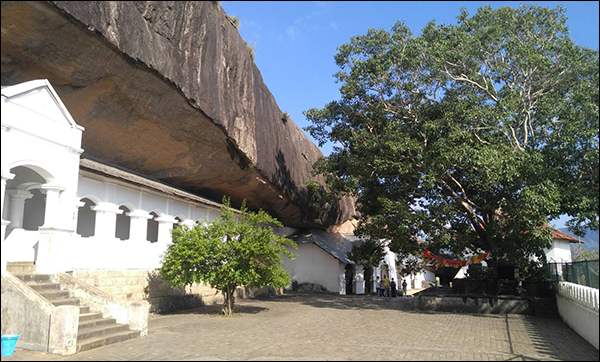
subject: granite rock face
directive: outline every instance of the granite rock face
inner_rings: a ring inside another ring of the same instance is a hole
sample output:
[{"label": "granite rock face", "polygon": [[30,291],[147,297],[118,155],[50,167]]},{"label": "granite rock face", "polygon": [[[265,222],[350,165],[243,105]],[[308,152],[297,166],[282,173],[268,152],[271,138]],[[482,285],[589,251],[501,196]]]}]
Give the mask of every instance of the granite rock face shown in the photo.
[{"label": "granite rock face", "polygon": [[119,166],[189,191],[220,200],[221,195],[229,195],[236,206],[245,198],[250,209],[264,208],[291,227],[321,227],[343,223],[354,214],[354,204],[347,197],[330,210],[316,210],[310,205],[311,196],[304,186],[311,178],[312,165],[322,154],[292,120],[282,121],[282,113],[254,63],[248,47],[217,2],[140,1],[126,2],[2,2],[2,86],[40,78],[48,78],[77,122],[86,128],[83,137],[84,156]]}]

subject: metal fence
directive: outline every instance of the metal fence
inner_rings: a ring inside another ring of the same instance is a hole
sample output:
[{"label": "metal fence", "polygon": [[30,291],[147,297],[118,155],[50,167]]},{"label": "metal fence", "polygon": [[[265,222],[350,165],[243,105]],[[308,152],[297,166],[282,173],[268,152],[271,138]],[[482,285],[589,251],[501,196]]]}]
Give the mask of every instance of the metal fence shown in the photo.
[{"label": "metal fence", "polygon": [[546,263],[546,270],[548,278],[552,280],[564,281],[599,289],[599,260],[589,260],[585,261],[566,263]]}]

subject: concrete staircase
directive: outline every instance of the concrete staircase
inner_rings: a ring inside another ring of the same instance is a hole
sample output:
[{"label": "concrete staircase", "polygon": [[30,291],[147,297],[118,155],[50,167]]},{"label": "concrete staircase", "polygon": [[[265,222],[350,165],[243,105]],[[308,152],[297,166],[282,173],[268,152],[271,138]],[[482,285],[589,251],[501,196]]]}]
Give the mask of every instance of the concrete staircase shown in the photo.
[{"label": "concrete staircase", "polygon": [[50,275],[37,274],[33,272],[36,267],[31,268],[21,264],[8,266],[7,270],[45,298],[55,306],[68,305],[78,306],[80,310],[77,341],[77,352],[84,351],[119,342],[138,337],[140,336],[140,332],[130,330],[128,325],[121,324],[117,324],[115,319],[109,318],[103,318],[101,313],[91,311],[89,306],[82,305],[79,299],[71,297],[68,291],[58,283],[53,283]]}]

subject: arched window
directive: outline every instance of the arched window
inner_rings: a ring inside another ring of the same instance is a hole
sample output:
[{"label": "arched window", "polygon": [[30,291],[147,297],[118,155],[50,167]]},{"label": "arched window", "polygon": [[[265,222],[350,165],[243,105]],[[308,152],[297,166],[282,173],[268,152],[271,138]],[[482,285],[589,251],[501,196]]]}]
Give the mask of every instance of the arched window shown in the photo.
[{"label": "arched window", "polygon": [[178,216],[175,218],[177,221],[173,226],[174,231],[176,229],[182,228],[183,223],[182,225],[183,219],[181,217]]},{"label": "arched window", "polygon": [[130,236],[130,230],[131,218],[126,214],[131,211],[125,206],[121,206],[118,208],[124,212],[117,214],[116,222],[115,237],[121,240],[128,240]]},{"label": "arched window", "polygon": [[94,236],[95,228],[96,214],[92,207],[96,205],[94,202],[87,198],[84,198],[79,201],[84,202],[84,206],[80,207],[78,211],[77,228],[77,234],[83,237],[89,237]]},{"label": "arched window", "polygon": [[158,214],[154,212],[149,213],[152,217],[152,218],[148,220],[147,233],[147,240],[151,242],[152,243],[154,243],[158,241],[158,221],[156,221]]}]

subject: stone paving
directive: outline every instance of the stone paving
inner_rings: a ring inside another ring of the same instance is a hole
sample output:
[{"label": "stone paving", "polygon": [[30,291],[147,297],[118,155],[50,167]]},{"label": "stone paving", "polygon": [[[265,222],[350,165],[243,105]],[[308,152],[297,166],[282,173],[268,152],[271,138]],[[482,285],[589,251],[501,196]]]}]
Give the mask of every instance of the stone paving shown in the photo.
[{"label": "stone paving", "polygon": [[17,349],[12,357],[2,357],[2,361],[40,360],[47,361],[101,360],[386,360],[599,360],[599,352],[558,319],[543,319],[531,316],[511,315],[484,315],[416,312],[412,310],[413,298],[382,298],[367,296],[342,296],[326,294],[312,294],[292,293],[284,296],[258,300],[238,300],[236,316],[230,318],[217,316],[219,306],[212,306],[165,315],[150,315],[149,336],[65,357]]}]

